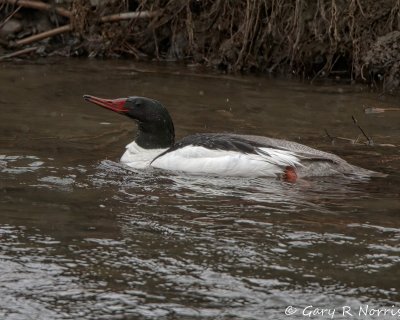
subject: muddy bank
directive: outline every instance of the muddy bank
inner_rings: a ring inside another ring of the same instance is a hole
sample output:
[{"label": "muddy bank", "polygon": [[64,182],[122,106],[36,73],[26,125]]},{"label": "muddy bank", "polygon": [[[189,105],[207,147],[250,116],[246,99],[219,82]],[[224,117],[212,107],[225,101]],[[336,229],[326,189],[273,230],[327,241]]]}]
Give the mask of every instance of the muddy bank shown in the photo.
[{"label": "muddy bank", "polygon": [[300,76],[313,81],[320,78],[341,78],[368,83],[378,87],[382,86],[385,92],[398,92],[400,83],[400,0],[375,1],[371,0],[358,1],[322,0],[314,1],[296,0],[210,1],[171,1],[129,0],[121,1],[81,0],[48,2],[32,1],[0,0],[0,39],[2,56],[11,53],[11,57],[16,56],[57,54],[66,56],[119,57],[183,61],[190,64],[196,63],[228,72],[257,72]]}]

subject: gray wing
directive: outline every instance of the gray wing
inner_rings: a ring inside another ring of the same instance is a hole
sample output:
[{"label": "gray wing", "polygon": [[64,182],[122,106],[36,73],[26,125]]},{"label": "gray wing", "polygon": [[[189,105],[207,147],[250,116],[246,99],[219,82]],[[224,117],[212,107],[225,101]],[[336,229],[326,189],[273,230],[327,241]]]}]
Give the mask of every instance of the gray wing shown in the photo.
[{"label": "gray wing", "polygon": [[346,161],[337,156],[333,154],[315,149],[299,143],[285,140],[253,135],[249,135],[229,134],[229,136],[237,137],[266,147],[270,147],[289,151],[293,152],[299,155],[304,159],[315,160],[324,160],[333,162],[338,163],[348,164]]},{"label": "gray wing", "polygon": [[262,145],[266,147],[270,147],[290,151],[297,155],[301,159],[302,167],[297,168],[299,172],[302,176],[326,176],[338,174],[352,175],[365,177],[369,177],[373,176],[378,177],[384,177],[387,175],[377,172],[376,172],[352,165],[340,157],[330,153],[318,150],[296,142],[253,135],[248,135],[228,134],[254,143]]}]

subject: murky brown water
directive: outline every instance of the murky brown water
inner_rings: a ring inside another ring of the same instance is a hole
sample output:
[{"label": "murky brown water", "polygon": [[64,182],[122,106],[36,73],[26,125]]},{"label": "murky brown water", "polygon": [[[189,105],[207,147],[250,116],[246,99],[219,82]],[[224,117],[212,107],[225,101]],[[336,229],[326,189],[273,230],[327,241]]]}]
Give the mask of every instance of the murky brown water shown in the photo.
[{"label": "murky brown water", "polygon": [[[353,114],[377,143],[400,145],[400,113],[363,115],[363,105],[376,103],[375,94],[363,92],[361,88],[342,85],[314,86],[293,82],[251,77],[228,77],[196,74],[195,70],[177,70],[176,66],[153,67],[120,62],[72,61],[50,64],[20,65],[0,64],[0,183],[0,319],[275,319],[330,318],[326,316],[302,316],[301,311],[307,306],[337,309],[334,319],[351,319],[340,312],[343,305],[351,306],[357,315],[360,306],[399,306],[400,268],[400,153],[398,147],[354,145],[339,141],[332,145],[325,135],[324,128],[332,135],[355,138],[359,133],[350,119]],[[133,139],[135,125],[123,117],[83,102],[82,94],[110,97],[142,95],[158,99],[166,105],[173,116],[178,138],[191,133],[229,131],[286,138],[337,153],[352,162],[366,168],[389,173],[389,178],[365,182],[326,178],[292,185],[274,180],[180,176],[159,172],[132,172],[117,163],[125,145]],[[293,317],[285,316],[284,311],[290,304],[299,309]]]}]

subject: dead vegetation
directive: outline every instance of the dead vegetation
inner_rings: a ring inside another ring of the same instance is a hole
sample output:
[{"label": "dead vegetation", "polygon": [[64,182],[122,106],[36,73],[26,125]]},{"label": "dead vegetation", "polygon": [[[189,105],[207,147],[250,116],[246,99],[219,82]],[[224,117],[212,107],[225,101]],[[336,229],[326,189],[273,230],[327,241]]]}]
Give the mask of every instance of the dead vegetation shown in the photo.
[{"label": "dead vegetation", "polygon": [[[46,51],[69,55],[108,56],[122,55],[138,58],[154,58],[162,60],[182,60],[214,67],[228,72],[241,71],[293,74],[312,80],[329,77],[337,77],[383,85],[386,91],[398,90],[400,83],[400,0],[318,0],[314,1],[298,0],[195,0],[188,1],[169,0],[148,0],[98,1],[76,0],[65,3],[63,8],[50,3],[39,2],[50,7],[32,15],[32,9],[15,0],[0,0],[0,23],[5,27],[13,20],[20,20],[24,27],[17,32],[3,33],[2,45],[6,47],[20,47],[26,45],[37,45],[37,41],[45,41]],[[36,38],[27,42],[25,38],[42,33],[27,26],[27,16],[38,20],[46,18],[53,27],[48,29],[63,28],[45,38]]]}]

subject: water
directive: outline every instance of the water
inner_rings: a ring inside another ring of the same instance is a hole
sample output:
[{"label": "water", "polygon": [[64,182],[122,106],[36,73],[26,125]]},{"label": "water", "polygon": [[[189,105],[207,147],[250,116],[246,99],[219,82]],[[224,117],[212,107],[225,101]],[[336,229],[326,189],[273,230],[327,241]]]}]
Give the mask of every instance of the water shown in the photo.
[{"label": "water", "polygon": [[[393,319],[397,316],[366,316],[359,308],[399,307],[400,251],[399,148],[400,134],[399,113],[363,114],[363,105],[380,104],[375,95],[362,88],[343,85],[309,85],[292,81],[268,80],[261,77],[228,77],[172,66],[154,66],[117,62],[71,60],[62,62],[0,65],[0,105],[1,109],[0,146],[1,195],[0,202],[0,319],[11,319],[328,319],[328,315],[307,314],[307,306],[336,309],[333,319],[351,319],[341,308],[347,305],[357,319]],[[354,164],[389,174],[388,178],[360,181],[332,178],[315,179],[294,184],[268,179],[223,178],[176,175],[155,170],[131,171],[117,163],[124,147],[134,137],[135,125],[123,117],[84,102],[82,94],[110,97],[142,95],[158,99],[168,107],[174,120],[178,138],[196,132],[236,132],[290,139],[339,154]],[[324,128],[332,135],[354,139],[360,134],[350,116],[355,116],[377,145],[371,147],[337,139],[334,145],[325,135]],[[294,315],[288,317],[284,312],[289,305],[298,309]]]}]

